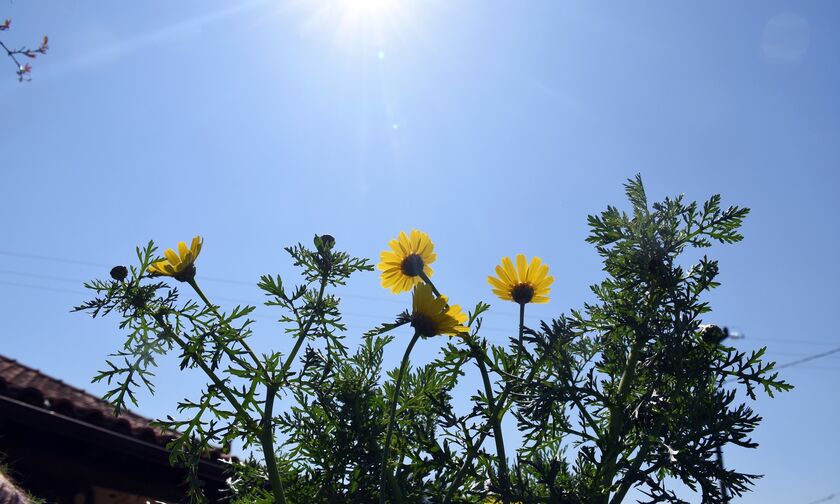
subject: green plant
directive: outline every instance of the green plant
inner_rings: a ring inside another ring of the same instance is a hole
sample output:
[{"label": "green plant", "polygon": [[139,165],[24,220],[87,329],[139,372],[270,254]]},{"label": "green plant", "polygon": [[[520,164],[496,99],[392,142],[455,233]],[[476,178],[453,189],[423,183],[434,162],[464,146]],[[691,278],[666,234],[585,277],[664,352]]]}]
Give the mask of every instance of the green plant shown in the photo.
[{"label": "green plant", "polygon": [[[138,264],[109,280],[86,283],[98,296],[75,309],[97,315],[118,312],[129,338],[96,379],[115,384],[106,396],[120,413],[141,385],[153,392],[152,371],[160,354],[179,351],[182,368],[200,368],[209,380],[195,400],[186,400],[177,407],[184,420],[166,418],[159,425],[181,433],[170,445],[174,462],[191,465],[213,445],[225,445],[236,440],[259,457],[231,465],[233,498],[238,502],[534,502],[618,504],[636,487],[654,502],[683,502],[666,486],[670,478],[680,480],[710,503],[726,502],[722,491],[742,495],[758,476],[722,469],[714,459],[717,448],[727,445],[757,447],[749,436],[761,418],[737,398],[737,389],[754,399],[757,389],[769,394],[790,389],[758,351],[747,354],[722,345],[718,327],[701,325],[710,308],[702,296],[717,285],[718,263],[706,257],[687,267],[678,260],[686,249],[740,241],[739,228],[749,210],[736,207],[722,209],[717,195],[701,206],[678,197],[649,205],[639,176],[626,184],[631,214],[612,207],[590,219],[590,241],[602,258],[606,278],[592,288],[596,301],[532,329],[523,325],[526,303],[548,301],[549,270],[538,260],[503,263],[491,283],[497,296],[520,304],[520,321],[508,346],[490,345],[481,335],[482,315],[490,306],[481,302],[465,317],[442,296],[431,281],[432,243],[425,234],[401,235],[382,256],[383,286],[397,292],[416,289],[413,307],[367,333],[353,353],[345,344],[337,290],[351,274],[372,270],[369,262],[336,250],[332,236],[316,236],[313,249],[300,244],[286,249],[302,276],[302,284],[290,287],[278,276],[263,276],[258,286],[269,296],[266,304],[284,311],[280,321],[294,342],[291,351],[256,354],[249,346],[252,307],[236,307],[226,314],[206,297],[197,284],[194,264],[201,247],[201,240],[159,259],[152,243],[137,250]],[[416,334],[406,348],[405,365],[382,376],[383,352],[396,342],[387,332],[411,324]],[[470,410],[455,413],[451,395],[460,378],[476,368],[483,386],[473,395]],[[440,334],[441,350],[435,362],[410,366],[410,351],[417,338]],[[514,417],[524,443],[511,452],[505,445],[501,423],[506,414]],[[150,269],[188,283],[203,302],[183,301],[177,288],[149,274]],[[200,484],[193,482],[191,498],[201,500]]]}]

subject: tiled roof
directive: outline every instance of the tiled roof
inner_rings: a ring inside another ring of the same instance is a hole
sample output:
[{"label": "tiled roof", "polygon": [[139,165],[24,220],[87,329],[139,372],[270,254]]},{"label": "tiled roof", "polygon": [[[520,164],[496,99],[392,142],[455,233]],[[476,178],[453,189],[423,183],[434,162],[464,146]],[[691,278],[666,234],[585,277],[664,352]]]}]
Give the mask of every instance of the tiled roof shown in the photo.
[{"label": "tiled roof", "polygon": [[[125,409],[118,418],[114,416],[112,406],[105,401],[83,390],[65,383],[7,357],[0,355],[0,396],[4,396],[90,424],[157,445],[164,446],[173,438],[173,434],[149,425],[152,420]],[[212,459],[218,459],[223,453],[220,448],[209,454]]]},{"label": "tiled roof", "polygon": [[29,504],[30,500],[11,482],[6,478],[4,474],[0,471],[0,504]]}]

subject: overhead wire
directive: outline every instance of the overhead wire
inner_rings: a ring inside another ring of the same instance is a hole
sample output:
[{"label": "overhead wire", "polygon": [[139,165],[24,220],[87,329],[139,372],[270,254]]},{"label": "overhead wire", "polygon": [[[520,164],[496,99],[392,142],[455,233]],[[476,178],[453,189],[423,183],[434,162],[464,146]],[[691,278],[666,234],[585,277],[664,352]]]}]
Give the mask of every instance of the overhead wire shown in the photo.
[{"label": "overhead wire", "polygon": [[[4,255],[29,259],[58,262],[88,266],[100,268],[110,268],[108,264],[73,259],[69,259],[53,256],[15,252],[4,250],[0,250],[0,255]],[[396,304],[403,304],[399,300],[389,297],[380,297],[368,296],[350,293],[344,293],[343,297],[379,302],[384,302]],[[252,287],[255,285],[254,282],[210,276],[206,276],[202,275],[202,279],[207,281]],[[0,270],[0,272],[37,278],[52,279],[63,281],[75,281],[72,279],[20,272],[9,270]],[[518,317],[517,313],[502,311],[497,309],[491,311],[496,314],[512,317]],[[80,283],[85,282],[82,280],[74,280]]]},{"label": "overhead wire", "polygon": [[[29,289],[63,293],[83,296],[88,293],[80,290],[53,288],[48,286],[24,284],[17,282],[12,282],[0,279],[0,285],[4,285]],[[342,311],[342,317],[352,317],[377,320],[386,320],[391,316],[361,313],[350,311]],[[247,305],[260,306],[263,303],[255,303],[251,300],[221,296],[214,296],[214,300],[238,303],[243,303]],[[272,319],[276,320],[277,316],[271,315],[264,311],[259,311],[251,314],[254,318],[265,319]],[[498,327],[492,327],[482,326],[483,330],[495,332],[513,333],[516,329],[505,329]],[[365,325],[360,322],[354,325],[361,327]],[[47,277],[44,275],[32,275],[41,278]]]},{"label": "overhead wire", "polygon": [[806,504],[818,504],[829,501],[835,498],[839,494],[832,493],[825,497],[817,500],[812,501]]},{"label": "overhead wire", "polygon": [[[0,255],[30,259],[88,266],[100,268],[108,268],[108,264],[96,262],[46,255],[26,253],[6,250],[0,250]],[[0,273],[65,282],[73,282],[84,283],[84,280],[5,269],[0,269]],[[811,340],[764,337],[751,337],[750,340],[792,344],[822,345],[827,346],[834,342]],[[85,294],[82,292],[44,286],[36,286],[0,280],[0,285],[5,285],[24,288],[66,293]],[[403,304],[399,300],[391,298],[380,298],[350,293],[343,293],[341,297],[398,304]],[[212,282],[232,284],[253,287],[253,283],[247,281],[216,277],[203,276],[202,278]],[[218,300],[258,305],[263,304],[244,299],[216,296]],[[345,312],[346,316],[376,319],[383,319],[380,315]],[[510,333],[511,330],[486,325],[482,328],[489,331]],[[491,309],[489,313],[506,316],[519,316],[510,312]],[[828,350],[825,355],[830,355],[838,352]],[[804,358],[811,360],[814,355],[809,355]],[[822,352],[816,355],[823,356]]]},{"label": "overhead wire", "polygon": [[840,347],[838,347],[828,351],[815,354],[793,361],[779,365],[774,367],[775,370],[791,367],[808,362],[822,358],[826,357],[833,354],[840,353]]},{"label": "overhead wire", "polygon": [[[773,368],[776,370],[797,366],[806,363],[840,353],[840,346],[827,351],[808,355],[800,359],[778,365]],[[11,282],[4,280],[0,280],[0,285],[47,291],[80,295],[84,295],[84,291],[56,288],[45,286],[24,284],[17,282]],[[374,315],[349,312],[344,312],[341,316],[346,316],[377,319],[383,318]],[[251,314],[254,318],[267,319],[276,319],[276,317],[263,312]],[[497,332],[511,332],[508,330],[496,327],[490,327],[482,326],[482,329]],[[215,299],[237,302],[248,302],[235,298],[222,297],[220,296]],[[53,278],[47,275],[23,274],[26,276],[31,276],[41,278]],[[347,324],[358,327],[364,326],[360,323]],[[0,270],[0,272],[10,272],[7,270]],[[62,279],[66,281],[74,281],[70,279]],[[832,370],[838,368],[826,368]]]}]

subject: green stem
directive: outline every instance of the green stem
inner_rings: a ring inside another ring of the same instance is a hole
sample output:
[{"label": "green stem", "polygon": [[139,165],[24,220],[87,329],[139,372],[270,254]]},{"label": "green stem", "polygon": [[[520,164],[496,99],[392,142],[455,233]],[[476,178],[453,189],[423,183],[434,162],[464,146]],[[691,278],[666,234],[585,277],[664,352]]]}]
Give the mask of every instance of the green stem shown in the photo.
[{"label": "green stem", "polygon": [[230,390],[218,376],[202,359],[191,352],[186,342],[175,333],[161,315],[156,314],[152,316],[158,324],[167,334],[171,338],[181,347],[184,352],[193,355],[193,360],[211,380],[242,417],[252,428],[254,423],[248,413],[243,407]]},{"label": "green stem", "polygon": [[[492,423],[488,422],[481,427],[477,442],[473,443],[476,449],[472,451],[468,451],[462,464],[455,476],[445,497],[443,503],[447,504],[451,501],[461,482],[470,468],[478,450],[481,446],[489,433],[488,427],[492,427]],[[509,406],[508,403],[509,396],[512,390],[511,382],[507,381],[492,414],[491,419],[501,422],[504,413]],[[523,345],[524,333],[524,318],[525,304],[520,304],[519,339],[518,343],[521,349]],[[531,381],[540,367],[541,359],[531,369],[525,381]],[[517,361],[517,370],[521,361],[519,358]]]},{"label": "green stem", "polygon": [[395,384],[394,394],[391,402],[390,411],[381,463],[380,490],[379,503],[384,504],[386,501],[386,489],[388,486],[388,463],[390,451],[390,446],[399,398],[400,390],[404,373],[408,366],[410,353],[421,335],[416,331],[404,354]]},{"label": "green stem", "polygon": [[[308,334],[309,331],[315,319],[314,313],[300,329],[300,332],[296,342],[291,352],[285,361],[280,371],[279,375],[283,381],[295,358]],[[316,306],[320,307],[322,303],[323,297],[327,283],[326,276],[321,281],[319,292],[317,297]]]},{"label": "green stem", "polygon": [[[188,281],[189,284],[219,320],[223,324],[232,332],[238,334],[224,319],[216,307],[207,297],[194,279]],[[255,366],[265,375],[265,371],[260,360],[247,343],[241,337],[236,340],[241,344],[243,348],[250,356],[254,362]],[[242,365],[247,363],[243,361],[225,345],[217,341],[232,359]]]},{"label": "green stem", "polygon": [[[450,488],[445,497],[443,503],[447,504],[451,501],[461,482],[470,468],[478,450],[489,434],[490,423],[486,423],[481,427],[480,432],[474,445],[476,449],[467,453],[464,461],[452,481]],[[501,421],[502,414],[509,406],[508,401],[511,390],[510,384],[508,382],[499,397],[493,417],[498,417]],[[536,374],[540,363],[537,363],[526,378],[526,381],[531,381]]]},{"label": "green stem", "polygon": [[[279,383],[272,386],[268,386],[266,392],[266,410],[260,439],[264,454],[267,469],[274,496],[275,502],[279,504],[286,504],[285,494],[277,466],[273,440],[272,420],[274,401],[281,385]],[[314,313],[300,328],[300,332],[292,350],[286,359],[279,373],[280,379],[284,380],[315,319]],[[315,306],[320,307],[328,280],[322,277]]]},{"label": "green stem", "polygon": [[476,343],[471,342],[471,346],[481,374],[488,404],[489,412],[494,415],[488,418],[492,424],[493,429],[498,461],[501,496],[503,504],[509,504],[510,500],[510,487],[505,446],[499,415],[494,414],[496,410],[493,391],[484,359],[485,355],[483,351],[481,351]]},{"label": "green stem", "polygon": [[640,447],[635,458],[631,464],[621,484],[611,500],[609,504],[620,504],[623,500],[629,490],[638,479],[636,475],[648,454],[650,447],[650,440],[646,438]]},{"label": "green stem", "polygon": [[601,485],[603,493],[602,502],[607,504],[609,500],[610,489],[617,469],[617,458],[620,452],[618,445],[620,431],[624,421],[624,403],[635,379],[636,368],[644,342],[642,338],[636,336],[628,355],[625,367],[620,380],[615,400],[609,409],[610,417],[606,433],[607,437],[601,467]]},{"label": "green stem", "polygon": [[602,437],[602,433],[599,425],[594,419],[585,407],[578,398],[574,397],[571,399],[575,405],[585,418],[586,422],[583,426],[585,431],[586,424],[595,432],[595,436],[598,438]]},{"label": "green stem", "polygon": [[423,281],[431,287],[434,293],[437,297],[441,297],[441,293],[438,290],[433,283],[425,273],[426,272],[420,271],[419,275]]},{"label": "green stem", "polygon": [[261,444],[265,460],[266,468],[274,497],[275,503],[280,504],[285,504],[286,500],[285,493],[278,469],[274,447],[273,426],[272,421],[274,401],[277,390],[272,385],[268,385],[266,389],[266,397],[265,414],[263,419],[260,437]]},{"label": "green stem", "polygon": [[[497,408],[488,372],[483,358],[484,354],[473,348],[479,369],[481,373],[490,412],[488,419],[493,431],[498,460],[502,502],[505,504],[509,504],[509,477],[507,467],[507,459],[501,423],[503,413],[507,408]],[[384,503],[385,464],[390,443],[391,426],[394,417],[396,400],[393,402],[391,419],[389,425],[383,459],[383,474],[381,485],[383,490],[380,496],[380,503]],[[524,310],[525,304],[521,302],[520,307],[519,336],[518,345],[523,350],[524,326]],[[422,280],[430,286],[437,297],[441,297],[441,293],[422,270],[419,274]],[[467,460],[456,475],[456,480],[459,481],[464,475],[468,464],[476,453],[471,453]],[[505,405],[510,388],[506,385],[499,405]],[[475,446],[480,447],[488,434],[488,430],[484,430]],[[454,482],[444,502],[449,502],[457,486]],[[403,361],[404,366],[415,340],[412,340]],[[398,377],[396,398],[399,392],[399,382],[402,376],[402,368]]]},{"label": "green stem", "polygon": [[[273,408],[276,395],[279,390],[279,384],[267,387],[266,394],[266,410],[260,439],[264,454],[267,469],[274,496],[275,502],[279,504],[286,504],[285,494],[277,467],[276,456],[274,450],[272,424]],[[292,350],[286,359],[279,373],[280,379],[284,380],[315,319],[313,314],[300,328],[300,332]],[[327,283],[326,278],[322,278],[315,306],[320,306]]]}]

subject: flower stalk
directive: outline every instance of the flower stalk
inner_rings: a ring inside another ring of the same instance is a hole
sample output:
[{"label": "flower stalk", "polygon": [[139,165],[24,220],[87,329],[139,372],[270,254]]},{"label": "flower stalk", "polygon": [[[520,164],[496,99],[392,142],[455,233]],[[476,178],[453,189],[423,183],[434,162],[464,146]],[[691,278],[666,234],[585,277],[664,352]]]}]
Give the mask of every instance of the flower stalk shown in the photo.
[{"label": "flower stalk", "polygon": [[[233,334],[238,334],[227,322],[218,310],[216,306],[211,302],[201,289],[195,279],[192,278],[186,281],[198,295],[219,321],[222,324]],[[267,378],[265,370],[260,359],[243,338],[237,338],[237,341],[243,348],[253,361],[253,365]],[[248,362],[242,359],[226,345],[217,341],[231,359],[247,368],[249,366]],[[217,336],[213,333],[214,338]]]},{"label": "flower stalk", "polygon": [[510,500],[510,483],[507,464],[507,460],[500,415],[496,414],[497,412],[495,404],[494,394],[488,371],[484,361],[485,355],[484,349],[480,348],[477,343],[471,341],[471,348],[481,375],[490,414],[488,418],[492,426],[498,461],[499,478],[501,489],[500,493],[503,504],[509,504]]},{"label": "flower stalk", "polygon": [[380,483],[380,493],[379,500],[380,504],[386,503],[386,494],[390,493],[387,489],[389,488],[388,481],[390,472],[388,466],[391,442],[400,392],[404,374],[408,366],[411,352],[421,335],[420,331],[415,330],[415,333],[405,351],[396,380],[394,392],[391,402],[385,440],[382,453]]},{"label": "flower stalk", "polygon": [[285,491],[279,473],[274,446],[273,421],[273,410],[277,388],[274,384],[269,384],[266,388],[266,397],[265,412],[259,437],[262,449],[265,459],[266,469],[274,498],[276,504],[286,504],[286,498]]},{"label": "flower stalk", "polygon": [[644,340],[636,335],[627,357],[626,364],[620,379],[616,397],[609,409],[610,418],[606,432],[606,442],[601,465],[601,482],[602,492],[601,503],[609,504],[610,488],[617,471],[617,459],[621,451],[621,446],[619,442],[621,428],[625,421],[624,414],[625,403],[636,377],[636,369],[641,350],[644,344]]}]

